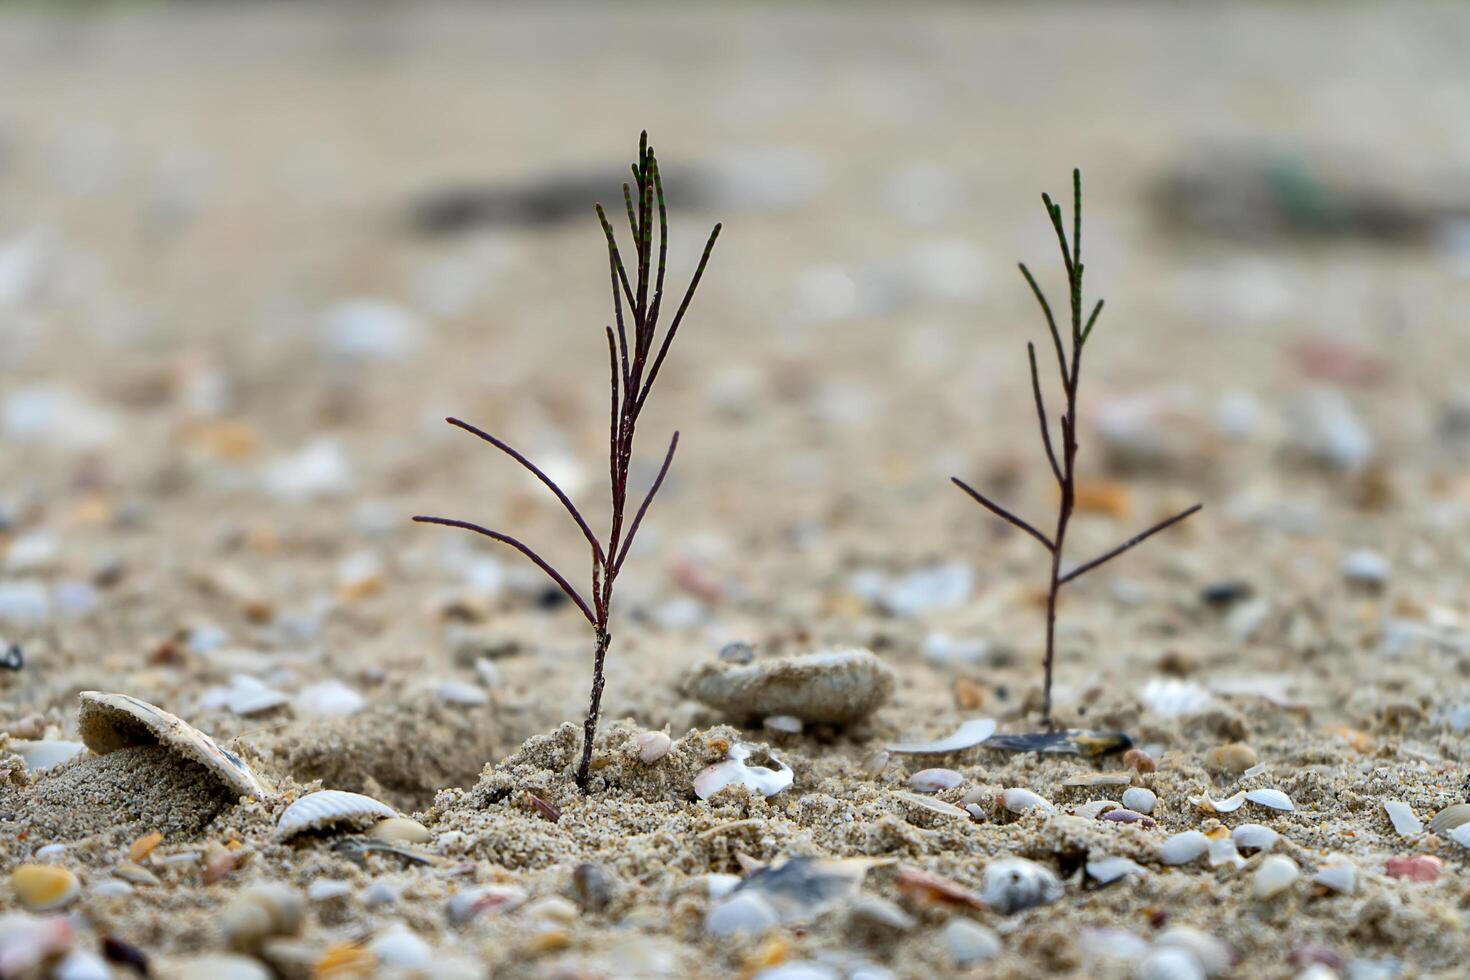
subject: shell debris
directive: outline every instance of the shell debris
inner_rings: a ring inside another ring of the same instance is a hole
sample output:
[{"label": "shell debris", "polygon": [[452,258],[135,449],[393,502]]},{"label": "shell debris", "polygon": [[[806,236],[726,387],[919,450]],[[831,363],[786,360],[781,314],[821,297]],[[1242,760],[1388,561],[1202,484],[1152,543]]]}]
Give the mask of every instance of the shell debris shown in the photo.
[{"label": "shell debris", "polygon": [[694,791],[700,800],[706,800],[732,785],[743,785],[764,796],[772,796],[790,787],[794,780],[794,772],[773,754],[767,753],[770,761],[775,768],[746,765],[745,761],[754,751],[753,747],[744,743],[735,743],[730,746],[727,760],[705,768],[694,780]]},{"label": "shell debris", "polygon": [[1409,838],[1414,837],[1422,833],[1424,828],[1422,823],[1407,804],[1396,800],[1384,800],[1383,806],[1396,832],[1402,837]]},{"label": "shell debris", "polygon": [[282,813],[277,822],[275,836],[276,840],[285,840],[309,830],[325,829],[341,824],[363,827],[373,824],[382,819],[397,818],[399,814],[389,806],[362,794],[336,790],[322,790],[303,796],[290,804]]},{"label": "shell debris", "polygon": [[10,873],[10,888],[18,904],[29,911],[36,912],[56,910],[69,905],[80,896],[81,886],[75,874],[63,867],[47,864],[21,864]]},{"label": "shell debris", "polygon": [[1007,914],[1056,901],[1064,893],[1064,885],[1050,869],[1025,859],[1012,857],[990,862],[985,869],[981,898],[989,907],[1003,914]]},{"label": "shell debris", "polygon": [[949,736],[928,742],[897,743],[888,746],[886,751],[899,754],[945,754],[965,750],[982,744],[995,733],[997,725],[994,719],[972,719],[961,724],[960,728]]}]

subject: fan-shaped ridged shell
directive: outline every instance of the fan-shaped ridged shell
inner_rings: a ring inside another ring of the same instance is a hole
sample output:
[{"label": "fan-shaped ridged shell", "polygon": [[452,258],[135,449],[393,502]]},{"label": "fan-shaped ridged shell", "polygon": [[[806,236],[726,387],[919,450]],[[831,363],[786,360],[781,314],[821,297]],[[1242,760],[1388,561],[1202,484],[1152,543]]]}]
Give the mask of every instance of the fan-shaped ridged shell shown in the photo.
[{"label": "fan-shaped ridged shell", "polygon": [[375,823],[381,819],[397,817],[397,812],[385,804],[362,794],[335,790],[324,790],[308,794],[291,803],[279,817],[275,837],[281,841],[309,830],[322,829],[339,824],[347,824],[362,827]]},{"label": "fan-shaped ridged shell", "polygon": [[172,714],[142,700],[125,694],[87,691],[81,693],[78,723],[83,744],[99,755],[134,746],[159,744],[185,759],[198,763],[241,797],[264,798],[274,795],[273,790],[236,755],[222,748],[207,735]]}]

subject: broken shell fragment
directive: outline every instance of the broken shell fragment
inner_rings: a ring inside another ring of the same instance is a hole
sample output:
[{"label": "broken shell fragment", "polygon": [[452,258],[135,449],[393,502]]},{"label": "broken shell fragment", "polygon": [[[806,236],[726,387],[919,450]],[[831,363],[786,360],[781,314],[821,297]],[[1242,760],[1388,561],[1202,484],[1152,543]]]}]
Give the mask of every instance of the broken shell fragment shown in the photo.
[{"label": "broken shell fragment", "polygon": [[1052,804],[1038,794],[1026,788],[1008,788],[1002,794],[1002,805],[1012,813],[1021,814],[1037,808],[1049,811],[1053,809]]},{"label": "broken shell fragment", "polygon": [[1211,867],[1218,867],[1222,865],[1229,865],[1237,871],[1244,867],[1246,862],[1239,854],[1234,841],[1230,836],[1210,840],[1208,851],[1208,859]]},{"label": "broken shell fragment", "polygon": [[486,912],[500,913],[512,910],[525,903],[529,896],[525,890],[513,885],[491,885],[458,892],[449,899],[446,909],[451,922],[458,924],[466,923]]},{"label": "broken shell fragment", "polygon": [[1252,883],[1252,892],[1255,897],[1262,899],[1272,898],[1289,888],[1300,876],[1300,872],[1296,864],[1290,859],[1281,855],[1270,855],[1263,859],[1253,876]]},{"label": "broken shell fragment", "polygon": [[1150,816],[1125,808],[1115,808],[1102,813],[1098,818],[1107,821],[1125,823],[1136,823],[1145,828],[1153,828],[1157,822]]},{"label": "broken shell fragment", "polygon": [[141,745],[159,744],[186,759],[198,763],[238,795],[253,798],[267,798],[274,794],[271,788],[236,755],[220,747],[211,738],[175,716],[153,705],[128,695],[93,691],[81,692],[78,723],[82,740],[93,752],[102,755],[123,748]]},{"label": "broken shell fragment", "polygon": [[1209,847],[1210,841],[1201,831],[1191,830],[1173,835],[1161,844],[1159,850],[1159,858],[1165,865],[1180,865],[1190,863],[1206,853]]},{"label": "broken shell fragment", "polygon": [[70,870],[56,865],[42,864],[22,864],[15,868],[10,874],[10,886],[17,903],[24,908],[32,912],[48,911],[63,908],[79,897],[81,889],[78,879]]},{"label": "broken shell fragment", "polygon": [[960,751],[974,747],[986,741],[996,732],[996,722],[992,719],[973,719],[963,723],[957,731],[946,737],[928,742],[900,743],[888,746],[888,751],[901,754],[945,754]]},{"label": "broken shell fragment", "polygon": [[954,770],[939,768],[921,770],[912,774],[909,779],[909,784],[912,789],[921,793],[933,793],[959,786],[963,783],[964,777]]},{"label": "broken shell fragment", "polygon": [[745,743],[735,743],[730,746],[727,760],[707,767],[694,779],[694,790],[699,799],[706,800],[732,785],[744,785],[764,796],[774,795],[791,786],[794,779],[794,772],[773,754],[767,753],[770,761],[775,769],[758,766],[747,766],[744,761],[751,755],[753,748]]},{"label": "broken shell fragment", "polygon": [[985,870],[981,899],[991,908],[1003,914],[1053,902],[1063,894],[1064,888],[1057,876],[1049,869],[1023,858],[1003,858],[989,863]]},{"label": "broken shell fragment", "polygon": [[1447,807],[1439,811],[1432,819],[1429,825],[1430,830],[1438,834],[1445,834],[1470,821],[1470,803],[1459,803]]},{"label": "broken shell fragment", "polygon": [[382,820],[372,826],[368,832],[368,836],[374,839],[391,843],[424,843],[430,840],[432,835],[423,825],[412,819],[401,817],[391,817]]},{"label": "broken shell fragment", "polygon": [[1403,837],[1414,837],[1423,832],[1423,825],[1408,805],[1400,801],[1388,800],[1382,804],[1396,832]]},{"label": "broken shell fragment", "polygon": [[1325,864],[1312,878],[1313,882],[1339,894],[1352,894],[1356,887],[1356,865],[1349,859],[1341,855],[1330,856]]},{"label": "broken shell fragment", "polygon": [[1294,811],[1294,805],[1288,796],[1283,792],[1272,789],[1258,789],[1245,792],[1245,799],[1258,805],[1281,811]]},{"label": "broken shell fragment", "polygon": [[1246,801],[1248,795],[1243,791],[1221,800],[1214,800],[1208,794],[1189,798],[1190,803],[1206,813],[1230,813],[1240,809]]},{"label": "broken shell fragment", "polygon": [[1117,752],[1123,752],[1132,747],[1132,740],[1124,733],[1074,729],[1062,731],[1031,733],[1014,733],[993,735],[985,741],[986,748],[1014,752],[1035,752],[1043,754],[1067,754],[1095,757]]},{"label": "broken shell fragment", "polygon": [[846,649],[758,661],[745,665],[726,662],[704,663],[683,683],[687,694],[737,720],[760,719],[774,715],[790,715],[807,722],[841,724],[856,721],[869,715],[889,699],[896,682],[896,672],[868,650]]},{"label": "broken shell fragment", "polygon": [[86,746],[79,742],[44,740],[12,740],[6,745],[7,750],[15,753],[21,757],[27,771],[38,772],[53,768],[71,760],[86,750]]},{"label": "broken shell fragment", "polygon": [[929,796],[899,791],[895,791],[892,796],[920,808],[945,816],[967,818],[971,817],[971,812],[955,805]]},{"label": "broken shell fragment", "polygon": [[951,905],[980,909],[985,908],[985,903],[980,894],[952,880],[926,870],[909,867],[900,867],[897,878],[897,886],[900,891],[922,906]]},{"label": "broken shell fragment", "polygon": [[276,840],[284,840],[310,830],[324,829],[340,824],[347,824],[359,828],[368,826],[384,818],[395,818],[399,814],[385,804],[361,794],[335,790],[322,790],[302,796],[287,807],[278,820],[275,834]]},{"label": "broken shell fragment", "polygon": [[741,881],[732,894],[732,898],[751,895],[760,896],[776,914],[780,923],[790,924],[808,921],[857,893],[868,871],[873,867],[891,862],[883,859],[857,858],[791,858],[754,871]]},{"label": "broken shell fragment", "polygon": [[1087,875],[1103,885],[1109,884],[1132,875],[1142,876],[1148,873],[1146,869],[1127,857],[1109,856],[1087,861],[1085,868]]}]

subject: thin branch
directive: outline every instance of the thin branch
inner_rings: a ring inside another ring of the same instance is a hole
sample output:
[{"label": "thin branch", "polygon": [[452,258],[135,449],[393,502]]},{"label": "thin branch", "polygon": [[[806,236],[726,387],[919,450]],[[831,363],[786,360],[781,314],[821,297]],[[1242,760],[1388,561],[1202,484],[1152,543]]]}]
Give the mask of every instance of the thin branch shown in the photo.
[{"label": "thin branch", "polygon": [[956,477],[952,477],[952,482],[993,513],[1035,538],[1049,551],[1055,550],[1051,540],[1027,522],[987,498],[963,481]]},{"label": "thin branch", "polygon": [[1027,346],[1034,399],[1043,443],[1052,471],[1059,484],[1065,481],[1053,448],[1040,384],[1034,344],[1028,341]]},{"label": "thin branch", "polygon": [[679,432],[675,431],[660,470],[638,510],[630,526],[622,547],[613,566],[614,571],[620,569],[630,550],[643,518],[669,471],[679,439]]},{"label": "thin branch", "polygon": [[1025,278],[1044,313],[1054,345],[1060,372],[1065,385],[1068,381],[1070,373],[1060,333],[1050,305],[1034,277],[1025,263],[1019,263],[1019,269]]},{"label": "thin branch", "polygon": [[421,515],[412,517],[413,522],[460,528],[480,534],[515,548],[540,568],[561,589],[583,614],[590,624],[596,626],[598,621],[588,604],[563,576],[532,549],[514,537],[469,522]]},{"label": "thin branch", "polygon": [[620,347],[624,388],[629,387],[631,377],[628,359],[628,345],[619,282],[621,278],[622,290],[631,293],[628,286],[625,270],[619,256],[614,232],[601,205],[597,204],[596,211],[608,242],[611,282]]},{"label": "thin branch", "polygon": [[1081,343],[1085,344],[1091,333],[1095,323],[1104,306],[1104,301],[1099,299],[1087,321],[1081,335]]},{"label": "thin branch", "polygon": [[1077,277],[1080,285],[1081,275],[1082,206],[1081,176],[1079,168],[1074,168],[1073,175],[1074,203],[1074,229],[1072,242],[1073,248],[1073,263],[1078,271]]},{"label": "thin branch", "polygon": [[1059,205],[1054,204],[1048,194],[1043,193],[1042,198],[1059,244],[1066,271],[1070,282],[1074,274],[1074,264],[1069,250],[1066,232],[1062,220],[1062,211]]},{"label": "thin branch", "polygon": [[649,394],[672,342],[703,275],[715,244],[723,226],[717,222],[713,229],[681,303],[670,325],[637,400],[637,407],[641,409]]},{"label": "thin branch", "polygon": [[454,417],[449,417],[444,420],[452,425],[472,434],[501,450],[528,470],[556,496],[582,531],[597,557],[602,561],[602,548],[588,524],[565,492],[543,471],[522,454],[503,441],[471,424]]},{"label": "thin branch", "polygon": [[667,248],[668,244],[666,204],[660,171],[655,157],[651,154],[650,165],[654,190],[658,205],[660,241],[656,283],[653,301],[649,316],[650,322],[656,324],[661,308],[667,263]]},{"label": "thin branch", "polygon": [[1073,580],[1131,549],[1150,537],[1187,518],[1202,509],[1202,504],[1195,504],[1189,508],[1149,528],[1113,549],[1060,577],[1057,585],[1062,585]]}]

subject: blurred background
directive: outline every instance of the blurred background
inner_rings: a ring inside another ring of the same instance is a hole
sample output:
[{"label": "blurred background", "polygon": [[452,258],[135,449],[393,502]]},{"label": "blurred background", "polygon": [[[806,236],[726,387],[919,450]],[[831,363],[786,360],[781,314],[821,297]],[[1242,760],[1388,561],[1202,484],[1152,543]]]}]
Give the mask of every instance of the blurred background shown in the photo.
[{"label": "blurred background", "polygon": [[[455,413],[513,441],[598,515],[605,505],[607,265],[592,203],[616,204],[641,128],[649,130],[670,187],[672,276],[681,287],[714,220],[726,229],[642,427],[640,480],[650,479],[671,428],[683,430],[680,454],[623,588],[621,650],[666,652],[666,675],[734,639],[790,650],[825,642],[866,643],[918,671],[980,672],[1017,705],[1036,681],[1043,556],[948,486],[958,474],[1044,523],[1055,503],[1033,419],[1023,345],[1046,334],[1014,262],[1028,261],[1059,305],[1065,293],[1039,192],[1066,200],[1072,166],[1085,173],[1087,288],[1109,303],[1088,350],[1081,463],[1092,497],[1075,535],[1076,560],[1197,499],[1205,513],[1080,587],[1064,633],[1063,704],[1085,705],[1095,684],[1165,671],[1203,677],[1257,663],[1256,687],[1301,696],[1329,672],[1318,652],[1464,644],[1470,270],[1470,8],[1455,3],[626,4],[460,5],[379,3],[27,5],[0,10],[0,631],[53,663],[48,685],[127,687],[173,705],[244,674],[295,694],[331,680],[365,692],[400,670],[482,681],[523,712],[506,742],[572,714],[583,699],[586,638],[527,565],[453,531],[407,525],[410,513],[442,513],[519,531],[581,581],[586,560],[564,515],[508,461],[439,421]],[[610,712],[646,710],[654,694],[613,673]],[[1347,671],[1361,680],[1399,669],[1375,654]],[[915,703],[950,690],[910,672]],[[469,672],[487,652],[505,676]]]}]

